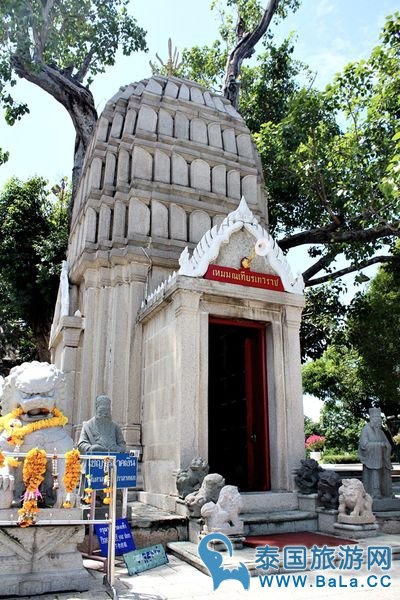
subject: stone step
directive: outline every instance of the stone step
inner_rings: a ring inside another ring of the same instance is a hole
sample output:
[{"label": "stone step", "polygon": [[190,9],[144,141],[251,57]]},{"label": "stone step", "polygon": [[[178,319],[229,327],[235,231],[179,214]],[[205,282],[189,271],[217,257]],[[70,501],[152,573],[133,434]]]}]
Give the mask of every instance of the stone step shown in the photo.
[{"label": "stone step", "polygon": [[245,513],[276,512],[288,510],[295,510],[299,508],[298,503],[298,495],[294,492],[241,492],[242,506],[242,512]]},{"label": "stone step", "polygon": [[145,547],[160,543],[166,546],[167,542],[187,540],[188,534],[188,529],[187,518],[181,516],[140,502],[135,501],[133,502],[128,502],[128,510],[127,515],[130,522],[132,532],[137,548]]},{"label": "stone step", "polygon": [[280,511],[253,513],[240,513],[244,523],[245,536],[258,535],[263,535],[279,533],[310,531],[316,531],[318,527],[317,513],[313,512],[297,510]]}]

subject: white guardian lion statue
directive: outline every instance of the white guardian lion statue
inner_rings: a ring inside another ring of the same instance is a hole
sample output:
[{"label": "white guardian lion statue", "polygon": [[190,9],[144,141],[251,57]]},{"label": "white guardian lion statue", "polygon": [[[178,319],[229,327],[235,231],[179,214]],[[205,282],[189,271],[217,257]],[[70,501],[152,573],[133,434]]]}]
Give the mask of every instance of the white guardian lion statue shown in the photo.
[{"label": "white guardian lion statue", "polygon": [[[65,390],[64,374],[50,363],[33,361],[13,368],[4,381],[1,404],[2,412],[0,419],[0,449],[3,453],[26,452],[34,448],[45,450],[48,456],[65,453],[73,448],[73,440],[64,428],[68,420],[57,406],[62,406]],[[19,459],[19,466],[16,459],[6,454],[5,464],[0,470],[0,508],[8,508],[13,505],[19,505],[24,489],[22,474],[22,459]],[[51,457],[48,461],[45,477],[40,489],[44,506],[61,507],[67,495],[62,481],[66,462],[61,458],[52,464]]]}]

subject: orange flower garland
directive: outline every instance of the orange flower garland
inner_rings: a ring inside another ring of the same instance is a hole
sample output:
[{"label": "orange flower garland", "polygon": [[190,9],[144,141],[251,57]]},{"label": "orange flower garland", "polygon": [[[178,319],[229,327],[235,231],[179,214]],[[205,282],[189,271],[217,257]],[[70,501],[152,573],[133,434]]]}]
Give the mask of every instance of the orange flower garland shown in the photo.
[{"label": "orange flower garland", "polygon": [[51,418],[43,419],[24,425],[16,418],[24,413],[21,408],[16,409],[4,417],[0,423],[4,428],[8,434],[7,441],[10,444],[15,446],[17,450],[23,443],[25,436],[30,433],[44,429],[60,426],[63,426],[68,423],[68,418],[58,409],[55,406],[51,411],[54,416]]},{"label": "orange flower garland", "polygon": [[72,508],[71,495],[74,490],[77,486],[79,482],[81,472],[80,457],[80,453],[77,449],[73,449],[65,454],[65,472],[63,478],[64,485],[67,493],[66,499],[63,504],[63,508]]},{"label": "orange flower garland", "polygon": [[0,451],[0,468],[2,468],[5,464],[5,458],[1,450]]},{"label": "orange flower garland", "polygon": [[24,462],[23,471],[23,479],[26,490],[23,497],[23,504],[22,508],[18,510],[19,515],[18,524],[21,527],[27,527],[35,523],[38,511],[37,501],[40,496],[39,487],[43,481],[47,465],[46,452],[37,448],[34,448],[28,452]]}]

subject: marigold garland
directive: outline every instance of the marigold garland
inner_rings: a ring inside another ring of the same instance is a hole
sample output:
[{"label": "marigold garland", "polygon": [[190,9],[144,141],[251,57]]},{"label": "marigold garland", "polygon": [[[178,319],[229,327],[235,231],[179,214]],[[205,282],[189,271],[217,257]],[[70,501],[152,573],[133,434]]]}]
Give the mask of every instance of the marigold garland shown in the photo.
[{"label": "marigold garland", "polygon": [[4,455],[0,449],[0,468],[4,467],[5,463],[5,459]]},{"label": "marigold garland", "polygon": [[50,411],[54,416],[50,418],[38,420],[24,425],[17,419],[24,411],[20,408],[16,409],[3,417],[0,421],[0,427],[2,426],[8,434],[7,441],[9,444],[13,445],[18,449],[22,444],[26,435],[38,430],[60,426],[65,426],[68,422],[68,418],[60,410],[55,407]]},{"label": "marigold garland", "polygon": [[37,501],[40,496],[39,487],[43,481],[47,465],[46,451],[34,448],[28,452],[24,462],[23,471],[23,479],[26,489],[23,498],[23,504],[22,508],[18,510],[19,515],[18,524],[21,527],[27,527],[35,523],[37,514],[39,510],[37,506]]},{"label": "marigold garland", "polygon": [[65,454],[65,472],[63,478],[64,485],[67,493],[66,498],[63,504],[63,508],[72,508],[71,495],[74,490],[77,486],[79,482],[81,472],[80,457],[80,453],[77,449],[73,449]]}]

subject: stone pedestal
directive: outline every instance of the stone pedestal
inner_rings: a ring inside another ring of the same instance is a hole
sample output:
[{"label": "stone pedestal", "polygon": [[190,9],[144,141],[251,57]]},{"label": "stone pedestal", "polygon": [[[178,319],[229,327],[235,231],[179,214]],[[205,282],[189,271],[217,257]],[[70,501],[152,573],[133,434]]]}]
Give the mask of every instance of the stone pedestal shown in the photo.
[{"label": "stone pedestal", "polygon": [[[83,541],[85,529],[83,525],[35,525],[24,529],[16,525],[5,525],[0,528],[0,559],[1,585],[0,594],[9,597],[34,595],[69,590],[84,591],[89,588],[89,576],[82,563],[82,558],[77,548],[77,544]],[[80,509],[42,509],[39,515],[38,523],[49,520],[78,520],[82,517]],[[0,513],[0,522],[17,522],[18,515],[16,509],[2,509]]]},{"label": "stone pedestal", "polygon": [[334,524],[334,533],[339,536],[358,540],[359,539],[374,537],[377,535],[379,529],[378,525],[374,523],[368,524],[360,524],[360,525],[341,523],[339,522]]},{"label": "stone pedestal", "polygon": [[[245,542],[245,537],[240,535],[227,535],[231,543],[234,550],[239,550],[243,548],[244,540]],[[211,548],[219,552],[225,552],[228,550],[226,546],[223,542],[217,541],[210,541],[208,545]],[[199,537],[198,542],[207,534],[200,533]]]},{"label": "stone pedestal", "polygon": [[318,504],[319,504],[318,499],[318,493],[306,494],[298,493],[298,506],[299,510],[307,511],[312,512],[316,512]]},{"label": "stone pedestal", "polygon": [[373,502],[372,509],[374,513],[378,512],[395,511],[400,511],[400,498],[373,498]]},{"label": "stone pedestal", "polygon": [[338,511],[337,509],[333,509],[317,508],[318,520],[318,531],[326,533],[332,534],[336,533],[335,529],[335,525],[337,520]]},{"label": "stone pedestal", "polygon": [[200,534],[204,526],[204,522],[203,519],[198,519],[190,518],[188,523],[189,541],[195,544],[198,544],[200,540]]}]

